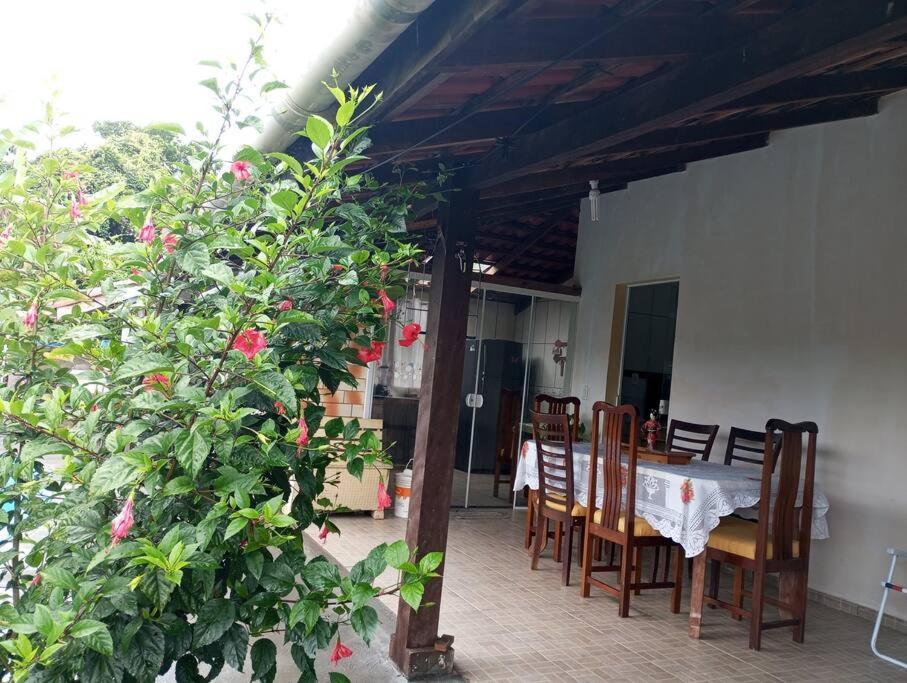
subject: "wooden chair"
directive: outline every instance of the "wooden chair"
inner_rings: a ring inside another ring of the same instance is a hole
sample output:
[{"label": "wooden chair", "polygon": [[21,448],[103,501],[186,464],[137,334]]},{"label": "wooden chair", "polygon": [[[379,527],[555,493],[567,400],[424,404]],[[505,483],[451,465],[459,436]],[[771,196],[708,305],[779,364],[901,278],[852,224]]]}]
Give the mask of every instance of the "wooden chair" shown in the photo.
[{"label": "wooden chair", "polygon": [[719,430],[719,425],[707,425],[687,422],[671,419],[665,446],[666,452],[677,451],[699,455],[702,461],[708,461],[711,450]]},{"label": "wooden chair", "polygon": [[[493,481],[493,496],[498,497],[499,486],[503,483],[508,485],[508,501],[512,503],[514,494],[511,486],[516,468],[515,463],[515,456],[518,449],[519,421],[521,393],[515,390],[503,389],[501,393],[497,422],[496,453]],[[502,470],[506,466],[509,477],[505,479],[501,477]]]},{"label": "wooden chair", "polygon": [[[724,465],[732,465],[734,460],[745,462],[762,466],[764,458],[764,450],[765,432],[756,431],[737,427],[731,427],[728,438],[724,461]],[[774,463],[777,464],[781,443],[781,434],[773,434]]]},{"label": "wooden chair", "polygon": [[[735,460],[758,465],[763,465],[764,453],[765,432],[761,432],[737,427],[731,427],[724,459],[724,464],[730,466]],[[735,570],[733,604],[740,604],[745,578],[745,572],[743,568],[738,566]],[[709,595],[717,595],[719,586],[721,563],[713,560],[710,564],[710,584]],[[781,434],[776,432],[773,436],[773,449],[774,455],[773,466],[777,465],[781,442]],[[741,615],[734,615],[736,620],[742,619]]]},{"label": "wooden chair", "polygon": [[[547,529],[547,519],[555,523],[554,557],[556,561],[561,560],[561,534],[566,533],[566,553],[562,561],[562,585],[569,585],[570,566],[572,562],[573,539],[574,531],[578,530],[582,541],[586,510],[574,501],[574,482],[572,440],[572,432],[567,414],[544,414],[532,412],[533,436],[536,444],[539,478],[536,509],[537,515],[535,541],[532,554],[531,569],[536,570],[540,553],[548,535],[537,530]],[[580,565],[582,558],[582,546],[578,548]]]},{"label": "wooden chair", "polygon": [[[555,397],[545,394],[540,394],[535,396],[533,403],[533,411],[537,413],[552,414],[567,414],[571,420],[572,442],[578,441],[580,423],[579,416],[581,401],[576,397]],[[524,545],[526,549],[532,549],[532,540],[535,534],[534,521],[536,517],[535,510],[537,499],[537,494],[530,490],[527,499],[527,512],[524,539]]]},{"label": "wooden chair", "polygon": [[[584,538],[581,595],[588,598],[592,585],[618,597],[619,617],[628,617],[631,592],[640,589],[672,588],[672,612],[679,613],[683,570],[682,551],[671,539],[662,536],[643,519],[635,514],[637,451],[636,439],[631,439],[624,477],[621,453],[621,433],[625,420],[630,419],[630,434],[637,434],[636,408],[631,405],[616,407],[604,402],[596,402],[593,407],[592,444],[589,472],[589,489],[590,503],[586,513],[586,527]],[[654,547],[666,547],[668,557],[672,546],[676,547],[673,581],[667,581],[665,575],[660,582],[654,574],[650,582],[642,582],[638,559],[641,548]],[[594,565],[592,547],[596,539],[621,547],[619,564]],[[619,585],[612,585],[592,576],[593,572],[611,572],[618,572]],[[599,463],[603,479],[603,495],[602,508],[598,509],[594,497],[597,490]],[[621,501],[626,487],[625,504]]]},{"label": "wooden chair", "polygon": [[569,416],[572,434],[572,439],[575,443],[579,438],[579,429],[580,423],[579,416],[581,403],[579,398],[575,397],[555,397],[544,394],[539,394],[534,398],[533,411],[539,413],[555,415],[565,414]]},{"label": "wooden chair", "polygon": [[[743,520],[727,517],[711,532],[706,550],[695,558],[690,615],[690,637],[698,639],[701,632],[702,606],[704,602],[730,611],[732,615],[746,616],[751,619],[749,646],[756,651],[760,649],[762,631],[769,628],[793,626],[793,641],[802,643],[804,638],[812,515],[817,427],[814,422],[788,423],[782,420],[773,419],[768,421],[765,432],[758,522],[754,524]],[[740,591],[740,599],[730,603],[720,600],[716,593],[705,596],[705,567],[708,560],[717,560],[754,572],[752,592]],[[774,599],[765,595],[766,575],[770,573],[779,573],[779,599]],[[782,619],[763,623],[763,609],[765,602],[779,607]],[[776,431],[781,433],[780,470],[777,480],[773,481],[775,455],[774,438]],[[751,608],[747,611],[743,606],[743,596],[751,597]],[[805,457],[803,451],[803,434],[808,436]],[[797,505],[802,471],[802,500]]]}]

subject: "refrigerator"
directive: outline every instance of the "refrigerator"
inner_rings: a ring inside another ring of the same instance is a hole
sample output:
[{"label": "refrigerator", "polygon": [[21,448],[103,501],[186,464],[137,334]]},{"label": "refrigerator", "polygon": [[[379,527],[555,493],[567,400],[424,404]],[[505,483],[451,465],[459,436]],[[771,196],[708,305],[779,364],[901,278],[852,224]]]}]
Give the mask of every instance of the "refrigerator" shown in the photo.
[{"label": "refrigerator", "polygon": [[[476,418],[472,457],[472,472],[492,473],[495,464],[498,415],[503,390],[522,391],[525,362],[522,343],[506,340],[467,340],[460,400],[460,412],[455,465],[458,470],[466,471],[469,464],[469,448],[473,412]],[[478,387],[476,392],[476,370],[479,366]],[[481,399],[475,400],[469,399],[474,393]],[[473,411],[471,404],[481,405]]]}]

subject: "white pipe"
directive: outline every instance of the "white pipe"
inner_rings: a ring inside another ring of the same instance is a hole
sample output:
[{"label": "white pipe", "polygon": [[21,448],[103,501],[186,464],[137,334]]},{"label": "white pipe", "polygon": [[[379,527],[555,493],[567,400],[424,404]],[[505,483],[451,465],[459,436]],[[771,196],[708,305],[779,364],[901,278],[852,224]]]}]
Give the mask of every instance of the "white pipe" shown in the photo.
[{"label": "white pipe", "polygon": [[[337,102],[322,83],[332,81],[332,71],[337,71],[337,85],[343,89],[359,76],[434,0],[361,0],[347,18],[346,24],[324,48],[310,62],[287,93],[280,105],[274,109],[255,145],[262,152],[283,151],[294,141],[296,132],[303,130],[309,114],[325,115]],[[382,88],[378,82],[377,91]]]}]

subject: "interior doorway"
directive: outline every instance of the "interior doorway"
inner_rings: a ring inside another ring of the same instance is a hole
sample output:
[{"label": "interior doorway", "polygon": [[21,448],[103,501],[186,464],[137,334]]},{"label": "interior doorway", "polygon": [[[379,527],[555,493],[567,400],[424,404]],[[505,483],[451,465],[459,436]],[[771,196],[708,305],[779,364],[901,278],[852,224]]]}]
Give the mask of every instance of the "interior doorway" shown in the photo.
[{"label": "interior doorway", "polygon": [[627,286],[620,366],[618,403],[634,405],[641,420],[647,420],[653,412],[662,427],[658,445],[662,446],[667,430],[673,368],[673,359],[679,288],[678,280]]}]

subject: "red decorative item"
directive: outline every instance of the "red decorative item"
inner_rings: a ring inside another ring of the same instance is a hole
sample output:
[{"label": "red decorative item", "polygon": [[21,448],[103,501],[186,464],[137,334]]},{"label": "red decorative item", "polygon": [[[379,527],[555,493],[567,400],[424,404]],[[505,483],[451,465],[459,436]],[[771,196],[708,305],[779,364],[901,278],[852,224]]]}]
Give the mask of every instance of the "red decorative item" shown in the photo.
[{"label": "red decorative item", "polygon": [[682,503],[687,504],[694,499],[694,490],[693,483],[691,479],[686,479],[681,485],[680,490],[680,494]]},{"label": "red decorative item", "polygon": [[661,430],[661,426],[658,421],[656,413],[653,409],[650,413],[649,419],[642,424],[641,429],[645,437],[648,449],[654,451],[656,447],[657,438]]},{"label": "red decorative item", "polygon": [[421,325],[415,321],[404,326],[402,330],[403,335],[402,338],[398,340],[399,345],[403,347],[409,347],[416,341],[417,341],[421,332]]}]

